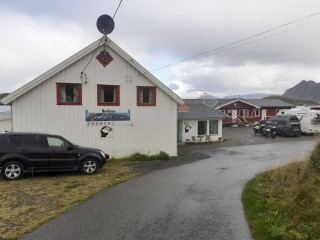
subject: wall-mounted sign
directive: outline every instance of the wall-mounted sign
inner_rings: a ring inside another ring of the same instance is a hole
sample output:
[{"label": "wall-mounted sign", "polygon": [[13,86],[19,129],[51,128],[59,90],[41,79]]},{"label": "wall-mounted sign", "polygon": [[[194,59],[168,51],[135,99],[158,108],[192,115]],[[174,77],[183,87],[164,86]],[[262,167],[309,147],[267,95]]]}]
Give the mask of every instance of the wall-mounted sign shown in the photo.
[{"label": "wall-mounted sign", "polygon": [[189,112],[189,106],[187,104],[183,104],[183,105],[178,106],[178,112],[185,113]]},{"label": "wall-mounted sign", "polygon": [[89,113],[88,109],[87,111],[86,109],[85,116],[86,122],[100,122],[119,121],[130,121],[130,110],[128,110],[128,112],[123,113],[119,113],[112,110],[104,110],[100,113]]}]

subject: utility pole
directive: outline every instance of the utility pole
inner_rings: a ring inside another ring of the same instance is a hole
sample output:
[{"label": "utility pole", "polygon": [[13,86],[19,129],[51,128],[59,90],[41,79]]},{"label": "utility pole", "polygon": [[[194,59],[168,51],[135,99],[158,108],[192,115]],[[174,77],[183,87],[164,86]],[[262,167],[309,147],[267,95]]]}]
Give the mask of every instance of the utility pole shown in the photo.
[{"label": "utility pole", "polygon": [[205,95],[208,93],[204,92],[203,97],[203,103],[204,105]]}]

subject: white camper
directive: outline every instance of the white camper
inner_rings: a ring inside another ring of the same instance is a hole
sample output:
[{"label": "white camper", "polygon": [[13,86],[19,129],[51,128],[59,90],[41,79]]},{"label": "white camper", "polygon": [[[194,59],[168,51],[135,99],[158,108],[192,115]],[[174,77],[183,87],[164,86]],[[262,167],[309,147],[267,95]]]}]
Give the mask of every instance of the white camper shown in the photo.
[{"label": "white camper", "polygon": [[314,110],[299,108],[295,108],[291,109],[284,109],[279,111],[277,115],[286,115],[290,114],[291,115],[295,115],[299,118],[300,122],[301,128],[302,133],[309,134],[316,134],[320,132],[320,110]]}]

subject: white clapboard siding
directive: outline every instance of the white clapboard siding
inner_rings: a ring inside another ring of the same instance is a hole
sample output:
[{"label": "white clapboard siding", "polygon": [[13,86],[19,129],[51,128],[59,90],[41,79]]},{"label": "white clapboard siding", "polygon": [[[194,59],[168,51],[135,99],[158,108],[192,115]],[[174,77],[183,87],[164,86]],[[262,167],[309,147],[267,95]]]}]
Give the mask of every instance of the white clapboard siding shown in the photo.
[{"label": "white clapboard siding", "polygon": [[[62,135],[76,144],[101,149],[110,154],[111,157],[124,157],[136,152],[147,154],[155,154],[160,151],[164,151],[173,156],[177,154],[177,102],[163,90],[157,87],[156,106],[152,107],[136,106],[137,86],[157,86],[110,47],[108,51],[114,60],[105,68],[94,58],[86,69],[87,83],[82,85],[82,106],[57,106],[56,83],[60,82],[67,83],[80,83],[80,73],[91,58],[92,52],[68,66],[30,90],[12,101],[13,131],[30,131],[45,132]],[[94,112],[101,112],[103,108],[122,112],[131,111],[131,121],[115,122],[112,137],[100,138],[100,132],[101,126],[87,126],[85,119],[85,111]],[[103,84],[120,85],[120,106],[97,106],[97,84]],[[100,53],[100,48],[96,55]]]},{"label": "white clapboard siding", "polygon": [[7,131],[11,131],[11,119],[0,119],[0,133],[3,133]]}]

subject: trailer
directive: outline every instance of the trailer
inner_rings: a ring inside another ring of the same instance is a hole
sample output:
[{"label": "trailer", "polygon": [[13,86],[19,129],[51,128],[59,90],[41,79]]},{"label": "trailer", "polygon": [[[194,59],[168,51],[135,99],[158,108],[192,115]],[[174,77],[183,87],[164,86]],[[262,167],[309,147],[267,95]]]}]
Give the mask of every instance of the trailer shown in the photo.
[{"label": "trailer", "polygon": [[300,121],[301,129],[302,133],[307,134],[316,134],[320,133],[320,110],[314,110],[299,108],[294,108],[292,109],[285,109],[281,110],[276,114],[279,115],[296,115]]}]

